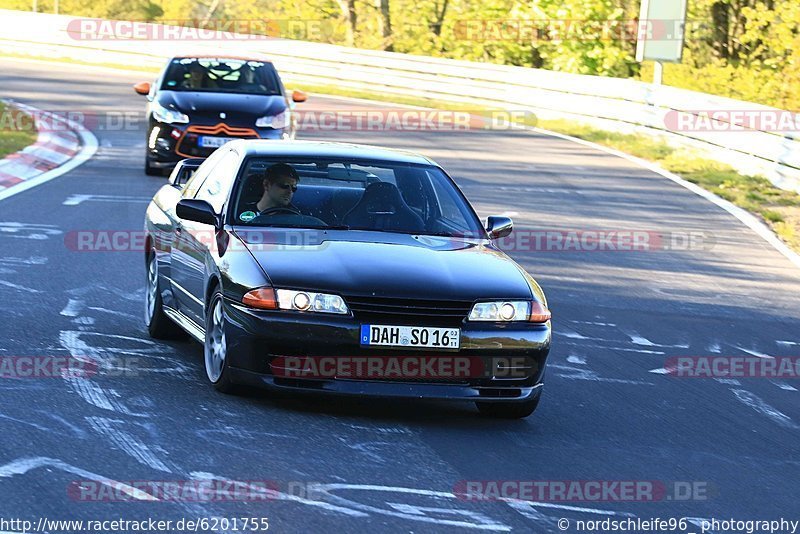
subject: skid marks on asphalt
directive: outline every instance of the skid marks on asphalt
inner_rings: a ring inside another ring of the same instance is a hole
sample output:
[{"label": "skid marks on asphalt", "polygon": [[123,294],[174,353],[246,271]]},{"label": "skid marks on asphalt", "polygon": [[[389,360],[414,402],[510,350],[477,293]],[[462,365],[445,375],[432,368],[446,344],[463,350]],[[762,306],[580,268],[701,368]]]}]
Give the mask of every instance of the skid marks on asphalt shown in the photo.
[{"label": "skid marks on asphalt", "polygon": [[[336,517],[375,519],[381,516],[389,516],[408,521],[407,527],[413,530],[413,524],[474,530],[509,531],[516,527],[525,532],[527,522],[503,503],[464,501],[449,491],[436,491],[415,486],[424,479],[433,487],[451,490],[458,475],[406,425],[372,424],[362,417],[350,417],[337,412],[335,434],[330,431],[330,421],[304,415],[302,407],[293,402],[285,409],[269,409],[266,427],[286,428],[281,418],[288,417],[295,422],[290,428],[302,429],[296,434],[257,431],[235,426],[199,430],[196,435],[205,444],[199,449],[213,452],[212,446],[226,450],[231,466],[239,464],[253,452],[261,452],[260,470],[248,469],[246,473],[249,480],[272,480],[276,492],[271,498],[277,501],[272,513],[279,517],[278,509],[292,517],[309,511],[298,511],[294,506],[308,507]],[[218,480],[238,480],[234,475],[195,471],[193,476]],[[342,464],[359,465],[358,474],[342,479]],[[396,479],[398,474],[405,485],[368,483],[363,482],[384,480],[389,476]],[[445,479],[432,480],[432,473],[448,473]],[[244,406],[245,413],[239,415],[253,424]],[[339,458],[341,462],[331,463],[330,457]],[[354,476],[363,483],[354,484]]]},{"label": "skid marks on asphalt", "polygon": [[0,238],[7,239],[22,239],[38,241],[47,240],[53,237],[61,235],[63,233],[59,227],[55,225],[35,223],[29,223],[14,221],[0,221]]},{"label": "skid marks on asphalt", "polygon": [[[180,499],[169,493],[165,483],[191,480],[190,473],[159,470],[155,477],[149,476],[133,475],[134,470],[123,465],[128,474],[121,477],[112,477],[81,467],[74,462],[67,462],[58,458],[43,456],[18,457],[0,466],[0,493],[13,495],[13,482],[20,477],[30,477],[41,478],[37,485],[40,489],[39,498],[28,502],[32,517],[52,517],[52,506],[55,501],[70,500],[70,507],[81,506],[81,512],[91,510],[89,517],[93,520],[139,519],[150,516],[162,521],[171,517],[173,521],[184,518],[193,519],[220,517],[253,517],[250,506],[235,512],[230,507],[210,499],[206,502],[196,498]],[[212,530],[207,528],[199,531],[226,534],[230,532],[223,529]],[[263,517],[269,516],[269,510],[258,510]],[[0,514],[6,504],[5,499],[0,505]],[[12,515],[13,506],[4,515]],[[158,490],[153,490],[148,483],[152,483]],[[81,517],[81,513],[74,516]]]},{"label": "skid marks on asphalt", "polygon": [[237,426],[227,426],[194,429],[195,437],[205,443],[207,448],[209,444],[216,446],[240,451],[257,453],[263,450],[264,443],[276,443],[284,440],[288,443],[296,439],[297,435],[277,432],[251,430]]},{"label": "skid marks on asphalt", "polygon": [[[573,526],[579,521],[600,521],[611,518],[620,521],[628,519],[634,520],[642,515],[628,511],[611,509],[613,505],[601,508],[590,505],[583,506],[574,504],[501,499],[486,501],[470,499],[465,495],[452,492],[396,486],[337,483],[320,483],[305,488],[305,499],[297,495],[277,494],[276,499],[315,505],[324,503],[335,508],[329,510],[347,514],[360,511],[365,517],[388,516],[406,520],[410,529],[413,523],[419,523],[421,527],[445,527],[494,532],[524,531],[547,532],[559,532],[559,521]],[[703,518],[685,516],[688,525],[699,526]],[[307,498],[313,496],[313,500],[309,502]]]},{"label": "skid marks on asphalt", "polygon": [[[219,481],[233,485],[248,495],[246,503],[232,500],[228,492],[224,484],[215,485],[210,491],[204,491],[202,501],[172,499],[164,501],[164,496],[136,484],[131,468],[125,468],[129,474],[108,476],[56,458],[39,456],[19,457],[0,466],[0,488],[21,476],[44,476],[49,499],[71,495],[72,499],[87,505],[94,502],[102,491],[86,491],[84,500],[77,491],[68,491],[83,481],[93,481],[108,488],[107,495],[125,495],[129,501],[117,503],[103,514],[98,507],[98,518],[109,512],[118,517],[121,510],[135,511],[135,502],[159,504],[160,518],[177,512],[185,517],[229,517],[233,516],[270,517],[270,523],[289,525],[295,524],[296,518],[318,512],[322,515],[315,521],[327,521],[334,525],[340,520],[348,520],[350,524],[365,528],[381,516],[404,520],[406,528],[445,527],[469,531],[476,530],[494,532],[527,531],[549,526],[558,517],[604,518],[610,516],[630,517],[630,513],[545,503],[494,501],[486,502],[469,500],[452,492],[391,485],[336,483],[309,483],[290,486],[268,480],[242,480],[204,471],[186,471],[155,456],[140,440],[127,436],[115,439],[116,444],[139,456],[138,463],[159,473],[152,480]],[[90,423],[103,427],[105,433],[119,422],[94,417]]]},{"label": "skid marks on asphalt", "polygon": [[46,265],[48,262],[48,257],[38,256],[30,256],[26,258],[18,257],[10,257],[8,256],[0,258],[0,275],[4,275],[19,274],[20,271],[32,266]]},{"label": "skid marks on asphalt", "polygon": [[791,430],[800,429],[797,419],[800,415],[791,415],[792,411],[796,412],[796,401],[787,395],[797,394],[798,388],[789,381],[778,378],[720,377],[686,379],[675,377],[675,357],[748,357],[771,361],[780,356],[800,356],[800,342],[787,337],[781,327],[771,325],[776,341],[770,344],[754,344],[755,334],[746,328],[736,332],[736,337],[722,337],[721,333],[729,329],[713,321],[694,323],[690,339],[685,333],[690,330],[677,324],[673,327],[657,322],[657,331],[648,330],[648,324],[629,325],[621,318],[596,316],[582,320],[571,320],[554,328],[553,354],[548,365],[556,376],[563,379],[650,386],[671,383],[676,386],[705,387],[716,385],[728,389],[730,393],[722,394],[723,402],[731,402],[732,409],[751,409],[782,428]]},{"label": "skid marks on asphalt", "polygon": [[730,390],[741,403],[767,418],[782,427],[792,430],[800,429],[800,425],[793,421],[792,418],[770,405],[756,394],[743,389],[733,388]]},{"label": "skid marks on asphalt", "polygon": [[620,384],[652,386],[655,384],[645,380],[632,380],[628,379],[612,378],[600,376],[595,372],[585,367],[560,365],[555,363],[549,363],[548,367],[555,370],[555,375],[565,379],[590,381],[599,382]]},{"label": "skid marks on asphalt", "polygon": [[43,291],[31,285],[28,269],[46,266],[48,262],[48,257],[41,255],[41,243],[60,236],[62,232],[57,225],[30,223],[15,221],[0,221],[0,247],[5,251],[14,251],[15,256],[0,257],[0,307],[4,314],[22,317],[29,310],[41,304]]},{"label": "skid marks on asphalt", "polygon": [[[147,379],[147,375],[157,374],[188,381],[195,380],[200,369],[199,362],[188,361],[175,354],[170,347],[144,338],[90,331],[81,328],[77,330],[61,330],[59,337],[60,344],[75,358],[91,358],[90,363],[97,366],[97,376],[123,380],[115,380],[115,384],[126,385]],[[81,323],[87,319],[85,315],[71,321]],[[142,384],[138,382],[135,386]]]},{"label": "skid marks on asphalt", "polygon": [[134,426],[121,419],[110,419],[102,417],[86,417],[87,421],[93,430],[105,438],[115,447],[131,457],[141,464],[152,469],[168,473],[174,472],[174,468],[168,466],[167,454],[164,449],[156,445],[151,447],[124,428]]}]

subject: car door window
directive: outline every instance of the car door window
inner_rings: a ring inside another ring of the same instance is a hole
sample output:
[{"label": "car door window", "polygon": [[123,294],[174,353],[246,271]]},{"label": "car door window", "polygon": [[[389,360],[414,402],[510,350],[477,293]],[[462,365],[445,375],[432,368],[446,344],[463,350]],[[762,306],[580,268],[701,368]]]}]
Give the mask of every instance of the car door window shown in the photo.
[{"label": "car door window", "polygon": [[231,186],[239,170],[239,155],[233,150],[229,150],[220,160],[214,168],[210,172],[207,178],[201,186],[195,198],[199,200],[203,200],[211,204],[216,213],[221,213],[228,195]]}]

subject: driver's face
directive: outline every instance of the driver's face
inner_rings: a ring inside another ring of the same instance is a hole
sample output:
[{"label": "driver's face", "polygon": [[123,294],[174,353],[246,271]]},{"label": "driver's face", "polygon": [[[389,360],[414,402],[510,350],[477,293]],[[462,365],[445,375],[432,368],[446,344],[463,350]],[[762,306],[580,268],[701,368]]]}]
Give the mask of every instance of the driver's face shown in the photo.
[{"label": "driver's face", "polygon": [[271,182],[265,181],[265,190],[272,206],[288,206],[290,203],[297,186],[297,182],[291,177],[281,177]]}]

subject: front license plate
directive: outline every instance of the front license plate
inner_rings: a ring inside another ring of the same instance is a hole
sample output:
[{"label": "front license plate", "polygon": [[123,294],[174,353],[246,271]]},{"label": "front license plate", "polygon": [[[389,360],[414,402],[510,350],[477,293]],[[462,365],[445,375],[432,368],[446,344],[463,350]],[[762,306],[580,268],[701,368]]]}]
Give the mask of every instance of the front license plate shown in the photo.
[{"label": "front license plate", "polygon": [[217,148],[222,146],[229,141],[236,140],[236,138],[226,137],[222,137],[200,136],[198,140],[200,147],[209,148]]},{"label": "front license plate", "polygon": [[365,346],[408,347],[459,349],[460,345],[460,329],[454,328],[421,327],[403,326],[376,325],[361,325],[360,345]]}]

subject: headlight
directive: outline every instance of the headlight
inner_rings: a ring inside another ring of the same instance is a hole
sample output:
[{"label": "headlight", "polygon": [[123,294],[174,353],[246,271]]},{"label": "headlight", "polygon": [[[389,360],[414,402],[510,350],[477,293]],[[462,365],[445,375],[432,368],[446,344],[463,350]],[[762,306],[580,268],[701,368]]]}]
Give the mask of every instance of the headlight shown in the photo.
[{"label": "headlight", "polygon": [[285,110],[277,115],[272,116],[268,115],[257,119],[255,125],[258,127],[270,127],[274,129],[283,129],[288,127],[290,123],[290,114]]},{"label": "headlight", "polygon": [[502,322],[519,321],[526,321],[538,323],[543,323],[548,321],[551,317],[550,312],[537,301],[497,301],[478,303],[474,305],[467,320],[474,321]]},{"label": "headlight", "polygon": [[155,119],[161,122],[169,124],[184,123],[189,123],[189,118],[187,115],[177,111],[168,109],[159,104],[157,101],[152,101],[152,112]]},{"label": "headlight", "polygon": [[341,314],[347,314],[349,311],[342,298],[338,295],[279,289],[276,291],[278,304],[279,309],[313,312]]}]

